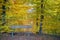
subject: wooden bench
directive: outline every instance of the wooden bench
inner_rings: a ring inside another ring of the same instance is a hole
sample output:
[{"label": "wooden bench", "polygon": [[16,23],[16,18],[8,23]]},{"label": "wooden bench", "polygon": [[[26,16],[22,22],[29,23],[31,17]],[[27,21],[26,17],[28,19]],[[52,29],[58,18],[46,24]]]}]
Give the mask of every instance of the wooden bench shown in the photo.
[{"label": "wooden bench", "polygon": [[[32,28],[32,25],[12,25],[10,28],[13,30],[20,28]],[[12,38],[14,35],[14,31],[12,31],[11,34]],[[28,36],[29,34],[30,33],[32,32],[27,32]]]}]

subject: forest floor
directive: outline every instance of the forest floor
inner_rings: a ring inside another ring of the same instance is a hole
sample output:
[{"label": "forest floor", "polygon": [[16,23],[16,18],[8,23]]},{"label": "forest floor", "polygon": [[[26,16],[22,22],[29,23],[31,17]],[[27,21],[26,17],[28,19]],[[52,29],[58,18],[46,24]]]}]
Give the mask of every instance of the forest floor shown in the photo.
[{"label": "forest floor", "polygon": [[60,37],[49,36],[45,35],[38,35],[30,34],[32,35],[20,34],[15,34],[12,38],[11,34],[5,34],[7,33],[3,34],[2,35],[0,38],[0,40],[60,40]]}]

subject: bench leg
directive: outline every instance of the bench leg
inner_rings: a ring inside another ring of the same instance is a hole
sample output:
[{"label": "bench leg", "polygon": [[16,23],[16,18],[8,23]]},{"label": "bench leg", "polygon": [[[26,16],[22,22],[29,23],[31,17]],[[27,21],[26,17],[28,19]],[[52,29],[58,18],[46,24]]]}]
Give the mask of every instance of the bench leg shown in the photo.
[{"label": "bench leg", "polygon": [[14,32],[12,32],[11,34],[12,38],[14,36]]}]

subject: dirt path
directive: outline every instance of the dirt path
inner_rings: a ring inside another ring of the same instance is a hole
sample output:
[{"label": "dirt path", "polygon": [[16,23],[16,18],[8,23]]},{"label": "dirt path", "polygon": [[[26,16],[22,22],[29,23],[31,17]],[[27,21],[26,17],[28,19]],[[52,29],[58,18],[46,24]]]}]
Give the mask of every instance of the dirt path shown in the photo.
[{"label": "dirt path", "polygon": [[33,35],[29,36],[25,35],[14,35],[14,37],[11,37],[11,35],[5,34],[3,34],[1,38],[1,40],[60,40],[60,38],[48,36],[43,36],[45,35],[41,36]]}]

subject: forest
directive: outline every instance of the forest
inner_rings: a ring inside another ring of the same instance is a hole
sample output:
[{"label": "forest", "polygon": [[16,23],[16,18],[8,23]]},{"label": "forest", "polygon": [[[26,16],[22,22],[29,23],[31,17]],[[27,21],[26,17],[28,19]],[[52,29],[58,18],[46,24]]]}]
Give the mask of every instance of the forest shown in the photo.
[{"label": "forest", "polygon": [[[28,32],[29,31],[34,33],[39,32],[40,26],[40,24],[41,20],[40,22],[41,18],[41,14],[42,16],[43,14],[44,18],[42,22],[43,23],[42,28],[42,33],[56,35],[60,35],[60,0],[43,0],[43,2],[40,1],[42,0],[21,0],[23,1],[19,0],[8,0],[4,2],[3,0],[0,0],[0,32],[10,32],[13,30],[9,28],[13,25],[32,25],[32,28],[26,29],[28,28],[19,28],[14,31],[17,32],[26,32],[27,31]],[[41,9],[41,5],[42,3],[44,7],[42,8]],[[41,13],[41,10],[43,10],[43,13]],[[35,24],[38,23],[38,25]],[[38,21],[37,19],[38,17]]]}]

